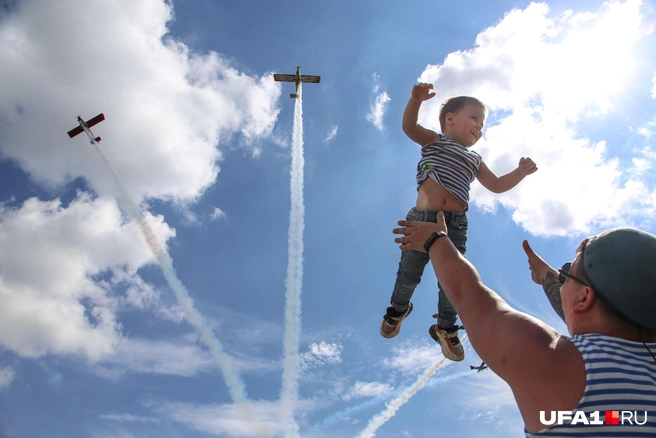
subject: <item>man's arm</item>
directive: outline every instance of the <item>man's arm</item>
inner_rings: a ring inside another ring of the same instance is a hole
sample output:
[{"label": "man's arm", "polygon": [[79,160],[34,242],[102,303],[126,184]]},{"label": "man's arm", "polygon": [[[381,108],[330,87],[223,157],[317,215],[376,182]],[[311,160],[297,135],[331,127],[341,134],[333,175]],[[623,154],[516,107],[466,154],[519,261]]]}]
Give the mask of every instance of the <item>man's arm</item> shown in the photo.
[{"label": "man's arm", "polygon": [[528,258],[529,268],[531,272],[531,277],[534,282],[542,285],[544,291],[552,307],[561,319],[565,322],[565,317],[562,306],[562,301],[560,293],[561,285],[558,279],[558,272],[533,251],[527,240],[523,240],[523,248]]},{"label": "man's arm", "polygon": [[[462,320],[472,345],[480,357],[490,368],[510,385],[528,430],[535,431],[545,428],[539,421],[539,410],[572,410],[580,400],[585,386],[585,370],[582,357],[574,345],[546,323],[512,308],[498,295],[483,284],[474,266],[459,253],[448,238],[440,238],[431,246],[429,253],[432,265],[446,293]],[[395,234],[406,234],[396,242],[401,244],[401,249],[423,250],[423,244],[433,231],[446,231],[442,214],[438,215],[438,224],[400,221],[399,225],[407,227],[393,230]]]},{"label": "man's arm", "polygon": [[552,307],[561,319],[565,322],[565,317],[562,306],[562,301],[560,293],[561,284],[554,274],[552,272],[548,272],[545,277],[542,281],[542,286],[545,293]]},{"label": "man's arm", "polygon": [[435,94],[429,94],[431,89],[433,88],[432,84],[418,84],[413,87],[412,95],[408,102],[404,111],[402,123],[402,128],[405,134],[413,141],[423,147],[428,144],[433,143],[440,140],[439,134],[431,130],[426,129],[417,123],[418,119],[418,113],[422,102],[435,96]]},{"label": "man's arm", "polygon": [[529,175],[537,171],[537,167],[531,159],[522,157],[520,160],[519,166],[511,172],[500,177],[497,177],[487,166],[483,161],[480,166],[476,177],[481,184],[487,189],[494,193],[503,193],[513,188],[523,180],[525,176]]}]

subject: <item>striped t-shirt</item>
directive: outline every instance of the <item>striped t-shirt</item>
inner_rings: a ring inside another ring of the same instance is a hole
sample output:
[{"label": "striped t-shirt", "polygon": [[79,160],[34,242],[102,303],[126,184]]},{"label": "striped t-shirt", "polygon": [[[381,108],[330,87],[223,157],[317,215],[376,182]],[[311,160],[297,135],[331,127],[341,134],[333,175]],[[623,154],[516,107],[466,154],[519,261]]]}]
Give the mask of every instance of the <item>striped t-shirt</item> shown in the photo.
[{"label": "striped t-shirt", "polygon": [[468,211],[470,185],[477,175],[482,159],[479,154],[459,144],[450,138],[440,135],[440,141],[426,145],[422,149],[422,157],[417,166],[417,179],[418,189],[425,180],[429,177],[437,183],[443,186],[453,194],[465,207],[465,211]]},{"label": "striped t-shirt", "polygon": [[[572,418],[577,419],[576,411],[584,411],[588,422],[601,422],[605,424],[587,425],[579,418],[573,426],[569,420],[562,425],[553,425],[542,431],[532,434],[525,431],[527,437],[656,437],[656,362],[649,352],[641,342],[634,342],[602,334],[575,335],[570,339],[583,355],[586,372],[586,385],[582,398],[572,414]],[[547,421],[555,419],[549,411],[544,415]],[[656,355],[656,344],[646,344]]]}]

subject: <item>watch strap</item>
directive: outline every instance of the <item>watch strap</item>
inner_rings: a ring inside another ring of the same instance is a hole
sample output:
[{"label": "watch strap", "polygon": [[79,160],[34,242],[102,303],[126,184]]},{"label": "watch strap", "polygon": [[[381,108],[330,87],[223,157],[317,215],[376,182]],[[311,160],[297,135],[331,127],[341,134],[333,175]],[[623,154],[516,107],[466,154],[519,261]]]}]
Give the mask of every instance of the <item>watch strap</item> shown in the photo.
[{"label": "watch strap", "polygon": [[426,252],[429,252],[430,247],[434,244],[435,241],[441,237],[448,237],[448,235],[444,232],[433,232],[429,237],[424,244],[424,248]]}]

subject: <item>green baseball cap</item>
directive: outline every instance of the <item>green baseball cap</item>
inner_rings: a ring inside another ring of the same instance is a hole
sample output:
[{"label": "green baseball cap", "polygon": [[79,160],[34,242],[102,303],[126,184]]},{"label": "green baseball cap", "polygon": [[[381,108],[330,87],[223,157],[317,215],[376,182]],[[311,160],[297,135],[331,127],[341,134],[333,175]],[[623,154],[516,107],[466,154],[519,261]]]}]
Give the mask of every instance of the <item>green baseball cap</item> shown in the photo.
[{"label": "green baseball cap", "polygon": [[630,321],[647,328],[656,329],[656,236],[634,228],[614,228],[592,237],[585,248],[583,256],[584,270],[596,292],[609,304]]}]

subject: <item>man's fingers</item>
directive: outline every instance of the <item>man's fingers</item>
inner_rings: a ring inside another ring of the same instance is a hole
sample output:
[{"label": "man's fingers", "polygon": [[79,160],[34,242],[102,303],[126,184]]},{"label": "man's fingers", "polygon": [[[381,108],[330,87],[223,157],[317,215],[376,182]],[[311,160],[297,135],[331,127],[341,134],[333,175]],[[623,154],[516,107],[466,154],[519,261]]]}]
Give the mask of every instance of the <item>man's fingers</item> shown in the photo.
[{"label": "man's fingers", "polygon": [[529,258],[535,257],[536,255],[530,246],[527,240],[524,240],[522,244],[523,248],[525,252]]}]

